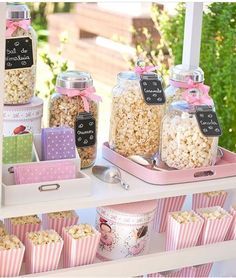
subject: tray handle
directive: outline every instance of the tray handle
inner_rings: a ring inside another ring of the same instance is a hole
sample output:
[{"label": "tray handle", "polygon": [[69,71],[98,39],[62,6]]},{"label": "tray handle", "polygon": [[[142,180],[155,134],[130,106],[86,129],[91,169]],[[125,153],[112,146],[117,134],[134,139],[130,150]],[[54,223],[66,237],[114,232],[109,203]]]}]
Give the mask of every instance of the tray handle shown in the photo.
[{"label": "tray handle", "polygon": [[39,186],[38,190],[41,192],[54,191],[58,190],[60,187],[60,185],[58,184],[45,184],[47,185],[43,185]]},{"label": "tray handle", "polygon": [[194,173],[194,178],[200,178],[204,177],[211,176],[215,175],[215,171],[211,170],[204,170],[206,171],[202,170],[204,171],[198,171]]}]

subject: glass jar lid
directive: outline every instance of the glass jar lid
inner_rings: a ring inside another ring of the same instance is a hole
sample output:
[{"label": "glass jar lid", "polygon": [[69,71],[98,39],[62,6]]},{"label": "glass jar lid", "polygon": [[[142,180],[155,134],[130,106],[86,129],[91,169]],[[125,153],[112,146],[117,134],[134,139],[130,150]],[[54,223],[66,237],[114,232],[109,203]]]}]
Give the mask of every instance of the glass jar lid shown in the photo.
[{"label": "glass jar lid", "polygon": [[86,72],[78,71],[68,71],[60,73],[57,77],[56,84],[57,87],[60,87],[70,89],[80,89],[82,90],[89,87],[93,85],[93,80],[90,74]]},{"label": "glass jar lid", "polygon": [[188,82],[190,78],[193,82],[198,83],[203,82],[204,80],[204,74],[203,70],[199,67],[194,69],[186,69],[182,66],[184,65],[176,65],[170,69],[170,79],[174,81],[181,82]]},{"label": "glass jar lid", "polygon": [[134,80],[138,80],[140,79],[139,75],[132,71],[122,71],[124,72],[120,72],[117,76],[118,81],[124,80],[128,80],[130,81]]},{"label": "glass jar lid", "polygon": [[8,5],[7,3],[6,15],[6,19],[11,20],[17,20],[30,19],[31,18],[30,13],[30,11],[27,5],[24,4],[10,3]]}]

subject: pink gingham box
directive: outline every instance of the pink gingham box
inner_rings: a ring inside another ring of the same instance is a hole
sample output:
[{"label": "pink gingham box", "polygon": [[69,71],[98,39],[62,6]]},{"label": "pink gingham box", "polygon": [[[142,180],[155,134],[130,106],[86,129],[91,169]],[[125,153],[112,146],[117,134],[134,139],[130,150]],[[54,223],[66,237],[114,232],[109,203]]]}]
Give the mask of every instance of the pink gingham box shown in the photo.
[{"label": "pink gingham box", "polygon": [[[66,227],[74,225],[78,223],[79,218],[75,211],[72,211],[70,216],[66,217],[53,217],[53,214],[47,213],[49,214],[43,214],[42,216],[43,228],[46,229],[51,229],[55,230],[58,234],[62,236],[62,231],[64,227]],[[61,212],[62,214],[64,213],[62,212]]]},{"label": "pink gingham box", "polygon": [[[225,238],[231,224],[232,220],[233,217],[226,211],[222,208],[218,206],[213,207],[198,209],[197,211],[200,216],[204,219],[204,223],[202,229],[202,231],[199,238],[199,243],[200,245],[216,243],[217,242],[224,241]],[[212,213],[214,212],[217,211],[221,213],[224,213],[226,215],[222,218],[218,219],[210,219],[205,217],[203,213]]]},{"label": "pink gingham box", "polygon": [[25,250],[24,244],[20,243],[20,248],[14,249],[4,250],[0,250],[0,277],[12,277],[19,276],[19,275],[21,268]]},{"label": "pink gingham box", "polygon": [[74,239],[67,231],[67,229],[73,227],[73,226],[67,228],[63,228],[62,236],[64,241],[63,256],[63,266],[67,268],[68,267],[72,267],[90,264],[93,263],[95,258],[100,240],[101,235],[96,229],[92,227],[94,234],[78,239]]},{"label": "pink gingham box", "polygon": [[236,205],[232,207],[231,206],[230,213],[232,215],[233,219],[228,232],[226,236],[226,239],[229,240],[236,240]]},{"label": "pink gingham box", "polygon": [[167,217],[169,212],[177,211],[181,210],[185,200],[186,196],[184,195],[185,196],[181,196],[165,198],[157,200],[157,207],[154,219],[154,230],[160,233],[161,233],[166,231],[167,223]]},{"label": "pink gingham box", "polygon": [[214,263],[207,263],[209,264],[205,264],[194,266],[195,272],[195,277],[209,277],[213,264]]},{"label": "pink gingham box", "polygon": [[[168,218],[167,227],[166,238],[166,242],[165,247],[166,251],[173,250],[175,250],[185,248],[196,246],[203,224],[203,219],[194,212],[190,211],[196,218],[196,221],[192,222],[184,223],[180,224],[177,220],[175,220],[171,213],[169,213]],[[174,212],[177,213],[179,212]]]},{"label": "pink gingham box", "polygon": [[184,268],[175,270],[161,272],[149,274],[148,273],[147,277],[188,277],[188,278],[192,277],[196,277],[196,269],[193,267],[188,267]]},{"label": "pink gingham box", "polygon": [[[63,242],[62,238],[57,242],[53,242],[45,244],[37,245],[33,244],[33,243],[28,237],[29,233],[26,236],[26,245],[25,243],[26,251],[26,272],[27,274],[43,272],[56,270],[58,267],[59,262],[63,246]],[[56,232],[52,230],[44,231],[46,232],[52,232],[56,233]]]},{"label": "pink gingham box", "polygon": [[225,203],[228,193],[224,191],[220,191],[218,192],[213,192],[201,193],[193,194],[192,201],[192,209],[195,210],[201,208],[211,207],[215,206],[219,206],[223,207]]}]

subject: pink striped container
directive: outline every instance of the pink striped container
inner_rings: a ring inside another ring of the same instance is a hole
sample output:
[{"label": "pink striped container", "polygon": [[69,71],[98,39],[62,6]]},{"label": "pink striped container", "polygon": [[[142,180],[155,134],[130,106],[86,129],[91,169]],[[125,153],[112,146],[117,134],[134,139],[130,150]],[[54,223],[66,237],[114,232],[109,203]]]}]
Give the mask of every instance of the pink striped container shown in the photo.
[{"label": "pink striped container", "polygon": [[30,224],[16,224],[12,223],[12,222],[11,218],[7,218],[9,219],[5,219],[4,222],[5,226],[9,233],[9,234],[13,234],[17,236],[20,240],[21,241],[25,244],[25,237],[26,233],[31,232],[39,231],[41,228],[41,220],[40,223]]},{"label": "pink striped container", "polygon": [[148,273],[147,277],[188,277],[188,278],[192,277],[196,277],[196,269],[193,267],[188,267],[184,268],[175,270],[161,272],[149,274]]},{"label": "pink striped container", "polygon": [[197,242],[204,222],[202,218],[192,211],[194,214],[198,219],[198,221],[181,224],[174,219],[171,214],[169,212],[167,225],[166,242],[165,247],[166,251],[192,247],[197,245]]},{"label": "pink striped container", "polygon": [[64,227],[62,235],[64,241],[63,256],[63,265],[65,268],[78,266],[85,265],[93,263],[95,258],[98,247],[100,240],[101,234],[95,229],[93,229],[94,233],[93,235],[79,239],[75,239],[66,232]]},{"label": "pink striped container", "polygon": [[4,250],[0,250],[0,277],[12,277],[19,276],[19,275],[21,268],[25,250],[25,248],[23,244],[21,244],[21,247],[17,249]]},{"label": "pink striped container", "polygon": [[181,210],[185,200],[186,196],[184,195],[185,196],[181,196],[165,198],[157,200],[157,207],[156,212],[154,218],[154,222],[153,226],[155,231],[161,233],[166,231],[167,221],[167,217],[169,212],[177,211]]},{"label": "pink striped container", "polygon": [[222,191],[217,195],[213,196],[209,196],[205,193],[201,193],[193,194],[192,203],[192,209],[195,210],[201,208],[211,207],[215,206],[219,206],[223,207],[225,203],[228,193],[224,191]]},{"label": "pink striped container", "polygon": [[50,214],[43,214],[42,216],[43,228],[46,229],[52,229],[56,231],[61,237],[62,235],[62,231],[64,227],[66,227],[74,225],[78,223],[79,218],[75,211],[73,211],[73,216],[71,217],[56,218],[50,217]]},{"label": "pink striped container", "polygon": [[56,270],[58,267],[59,262],[63,246],[63,242],[62,238],[59,242],[54,243],[50,243],[42,245],[35,245],[26,237],[26,262],[25,267],[27,275],[28,274],[38,273],[43,272]]},{"label": "pink striped container", "polygon": [[207,263],[209,264],[205,264],[194,266],[195,272],[195,277],[209,277],[213,264],[214,263]]},{"label": "pink striped container", "polygon": [[233,219],[228,232],[226,238],[228,240],[236,240],[236,206],[232,207],[231,206],[230,213],[232,215]]},{"label": "pink striped container", "polygon": [[[224,241],[225,238],[231,224],[233,217],[232,215],[231,215],[226,211],[222,208],[218,206],[213,207],[198,209],[197,211],[200,216],[204,219],[204,222],[201,234],[199,238],[199,245],[211,244],[214,243]],[[226,214],[226,216],[220,219],[209,219],[204,217],[203,214],[205,212],[213,212],[217,210],[220,211]]]}]

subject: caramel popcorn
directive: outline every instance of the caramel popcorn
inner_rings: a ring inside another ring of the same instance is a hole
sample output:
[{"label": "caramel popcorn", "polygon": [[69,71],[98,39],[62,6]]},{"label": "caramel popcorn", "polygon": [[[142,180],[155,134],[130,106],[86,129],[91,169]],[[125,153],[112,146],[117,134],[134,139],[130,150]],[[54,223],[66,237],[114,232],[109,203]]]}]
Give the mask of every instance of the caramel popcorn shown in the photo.
[{"label": "caramel popcorn", "polygon": [[200,212],[201,216],[205,218],[205,219],[209,219],[213,220],[217,219],[221,219],[229,215],[228,214],[226,211],[220,209],[216,209],[214,210],[208,210],[202,211]]},{"label": "caramel popcorn", "polygon": [[53,230],[44,230],[46,231],[31,232],[27,234],[27,238],[35,245],[45,245],[51,243],[56,243],[61,241],[62,240],[58,233]]},{"label": "caramel popcorn", "polygon": [[23,224],[21,225],[28,224],[37,224],[41,222],[40,218],[36,215],[32,215],[28,216],[25,216],[10,218],[12,224],[14,225]]},{"label": "caramel popcorn", "polygon": [[191,222],[195,222],[200,220],[198,216],[192,211],[182,211],[178,212],[175,212],[171,213],[171,215],[177,222],[181,224],[185,224]]},{"label": "caramel popcorn", "polygon": [[208,197],[213,197],[225,194],[227,192],[223,191],[213,191],[211,192],[205,192],[204,195],[206,195]]},{"label": "caramel popcorn", "polygon": [[62,218],[70,218],[75,216],[75,212],[71,210],[69,211],[64,211],[56,212],[48,213],[48,217],[51,218],[57,218],[55,219]]},{"label": "caramel popcorn", "polygon": [[65,228],[65,231],[71,236],[75,239],[79,239],[93,235],[95,233],[93,227],[91,225],[87,224],[78,224],[80,225],[75,225]]},{"label": "caramel popcorn", "polygon": [[0,250],[4,250],[17,249],[22,247],[22,243],[21,242],[16,236],[12,235],[6,235],[2,237],[0,237]]},{"label": "caramel popcorn", "polygon": [[0,237],[7,235],[7,232],[2,221],[0,221]]}]

